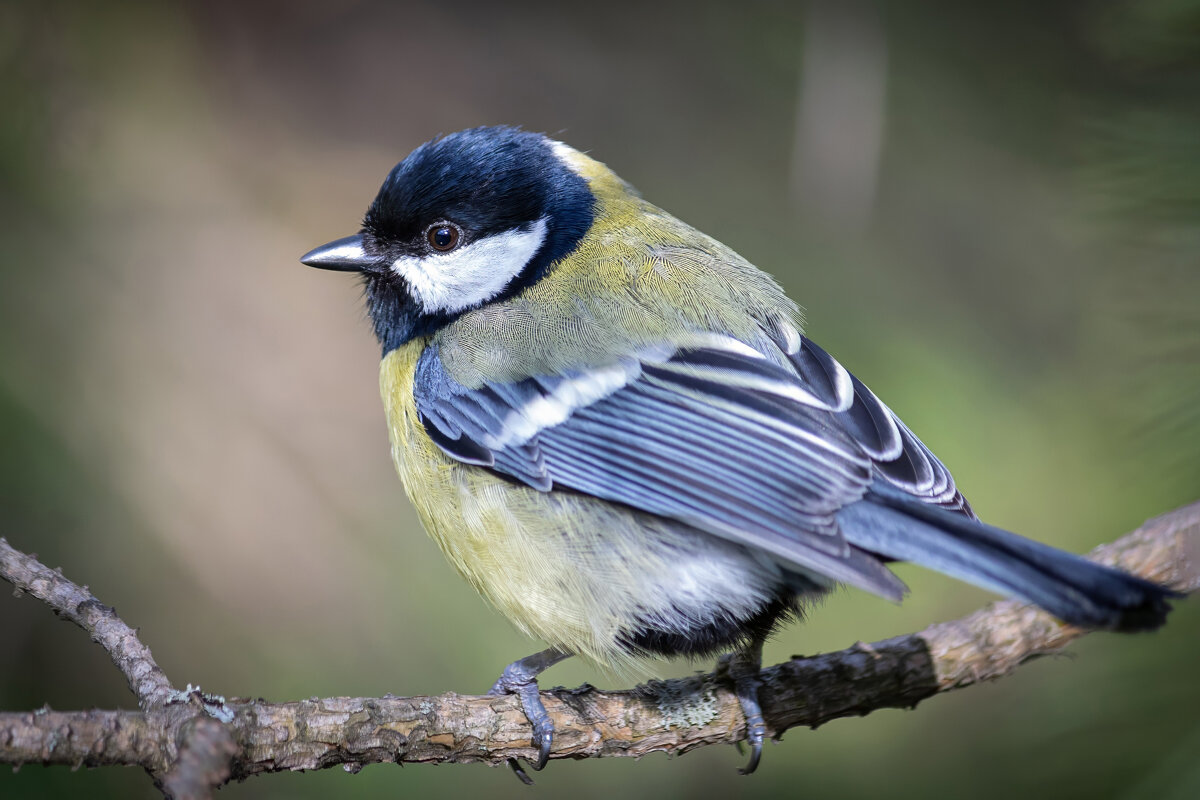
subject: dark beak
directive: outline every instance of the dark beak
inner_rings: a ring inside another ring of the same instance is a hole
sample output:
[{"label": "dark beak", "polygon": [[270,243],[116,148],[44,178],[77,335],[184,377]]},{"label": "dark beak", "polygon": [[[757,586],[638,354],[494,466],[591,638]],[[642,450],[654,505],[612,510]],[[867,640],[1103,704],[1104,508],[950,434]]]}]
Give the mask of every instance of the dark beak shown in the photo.
[{"label": "dark beak", "polygon": [[339,239],[311,250],[300,258],[301,263],[311,267],[341,271],[362,271],[374,265],[377,261],[366,253],[362,234],[357,234]]}]

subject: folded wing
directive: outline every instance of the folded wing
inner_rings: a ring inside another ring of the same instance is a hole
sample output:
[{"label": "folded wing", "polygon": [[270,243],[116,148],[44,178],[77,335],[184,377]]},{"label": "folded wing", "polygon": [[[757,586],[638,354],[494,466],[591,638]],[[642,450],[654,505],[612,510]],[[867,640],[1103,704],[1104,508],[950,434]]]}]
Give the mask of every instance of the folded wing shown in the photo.
[{"label": "folded wing", "polygon": [[416,405],[427,431],[444,451],[460,461],[487,467],[538,490],[570,489],[681,521],[705,531],[755,547],[808,574],[898,599],[904,587],[875,557],[849,544],[837,526],[836,512],[863,497],[874,480],[883,479],[928,502],[966,509],[947,471],[874,395],[822,350],[798,335],[773,337],[779,350],[766,354],[730,337],[707,336],[686,347],[652,348],[604,367],[467,388],[449,378],[434,347],[427,349],[417,369]]}]

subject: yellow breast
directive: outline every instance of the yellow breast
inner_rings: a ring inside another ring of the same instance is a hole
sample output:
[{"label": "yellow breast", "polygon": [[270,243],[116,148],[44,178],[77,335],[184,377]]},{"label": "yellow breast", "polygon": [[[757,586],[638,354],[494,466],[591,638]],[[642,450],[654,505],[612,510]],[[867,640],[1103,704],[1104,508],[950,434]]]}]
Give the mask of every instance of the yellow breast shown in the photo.
[{"label": "yellow breast", "polygon": [[[619,671],[645,671],[621,643],[646,620],[674,619],[686,608],[695,616],[679,625],[702,624],[705,619],[748,617],[772,597],[777,576],[743,548],[673,521],[571,491],[540,492],[480,467],[456,462],[435,446],[418,417],[412,389],[417,361],[431,340],[425,336],[389,352],[381,363],[381,385],[396,468],[423,524],[455,569],[522,631],[557,647]],[[604,166],[574,152],[572,165],[588,180],[597,200],[595,222],[574,253],[555,265],[548,275],[515,297],[465,313],[432,337],[449,376],[468,387],[603,364],[645,346],[684,341],[697,332],[718,331],[752,342],[778,319],[799,325],[799,312],[773,281],[730,250],[642,200]]]},{"label": "yellow breast", "polygon": [[595,526],[618,530],[636,525],[627,512],[608,509],[599,501],[541,493],[502,479],[487,470],[453,461],[435,446],[418,418],[412,389],[415,366],[427,340],[416,340],[389,353],[381,363],[381,391],[388,421],[394,462],[406,491],[426,529],[455,569],[524,633],[607,666],[624,667],[629,658],[617,649],[616,638],[625,610],[605,601],[607,577],[619,584],[620,555],[602,543],[595,527],[578,521],[590,520]]},{"label": "yellow breast", "polygon": [[693,609],[697,620],[749,616],[774,597],[777,576],[740,546],[703,534],[681,523],[570,491],[543,492],[502,478],[484,468],[456,462],[442,452],[428,436],[417,414],[413,391],[414,367],[428,340],[410,342],[386,355],[381,366],[381,391],[387,414],[395,466],[424,526],[455,569],[523,632],[623,675],[646,675],[649,664],[631,654],[623,642],[648,619],[669,619],[683,608]]}]

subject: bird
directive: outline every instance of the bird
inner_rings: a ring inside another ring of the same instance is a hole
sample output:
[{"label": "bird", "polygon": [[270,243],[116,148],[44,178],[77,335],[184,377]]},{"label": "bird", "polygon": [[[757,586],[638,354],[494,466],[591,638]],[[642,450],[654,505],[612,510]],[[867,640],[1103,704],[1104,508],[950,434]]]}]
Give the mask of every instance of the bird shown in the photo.
[{"label": "bird", "polygon": [[1125,632],[1152,630],[1164,624],[1173,591],[979,521],[946,467],[868,387],[805,334],[800,308],[774,279],[729,248],[643,199],[638,191],[593,157],[541,133],[490,125],[439,136],[419,146],[389,172],[356,233],[314,249],[299,259],[310,267],[358,273],[381,352],[380,386],[396,471],[424,527],[456,570],[523,633],[550,646],[505,667],[490,694],[516,694],[531,725],[534,770],[545,767],[555,731],[539,695],[538,674],[572,655],[617,672],[662,657],[722,655],[744,715],[750,754],[744,775],[758,768],[766,729],[758,697],[762,644],[773,631],[838,586],[851,586],[897,602],[908,590],[887,564],[904,560],[1036,605],[1069,624]]}]

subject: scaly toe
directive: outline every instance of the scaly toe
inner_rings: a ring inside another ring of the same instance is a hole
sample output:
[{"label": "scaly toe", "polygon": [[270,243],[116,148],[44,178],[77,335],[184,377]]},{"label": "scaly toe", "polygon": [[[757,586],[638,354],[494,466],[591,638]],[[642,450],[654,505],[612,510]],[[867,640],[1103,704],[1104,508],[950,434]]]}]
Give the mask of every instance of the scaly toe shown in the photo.
[{"label": "scaly toe", "polygon": [[[541,700],[536,676],[548,667],[568,657],[566,653],[551,648],[508,665],[487,694],[494,696],[513,693],[518,696],[523,710],[532,728],[531,745],[537,752],[537,759],[529,765],[536,771],[540,771],[546,766],[552,749],[554,736],[554,725]],[[533,782],[515,758],[509,758],[508,763],[514,774],[525,784],[532,786]]]}]

